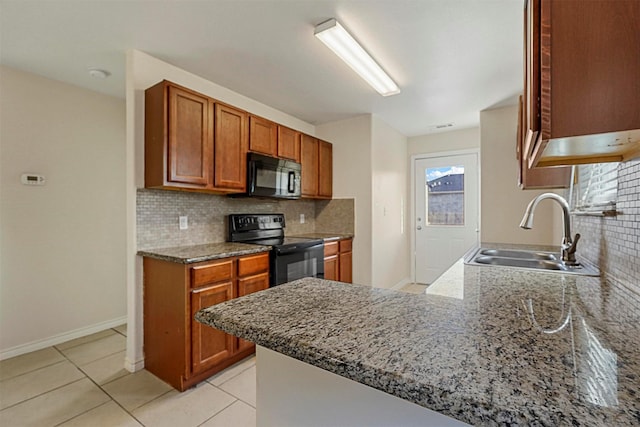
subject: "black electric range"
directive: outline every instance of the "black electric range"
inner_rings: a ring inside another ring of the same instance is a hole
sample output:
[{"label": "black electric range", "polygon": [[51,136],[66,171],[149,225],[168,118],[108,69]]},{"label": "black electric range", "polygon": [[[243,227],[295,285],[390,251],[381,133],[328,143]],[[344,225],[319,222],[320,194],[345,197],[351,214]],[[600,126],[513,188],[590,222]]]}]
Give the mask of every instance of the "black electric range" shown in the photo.
[{"label": "black electric range", "polygon": [[285,237],[285,219],[284,214],[230,214],[228,218],[228,241],[271,246],[270,259],[270,286],[274,286],[304,277],[315,277],[324,278],[324,240],[318,239],[291,237]]}]

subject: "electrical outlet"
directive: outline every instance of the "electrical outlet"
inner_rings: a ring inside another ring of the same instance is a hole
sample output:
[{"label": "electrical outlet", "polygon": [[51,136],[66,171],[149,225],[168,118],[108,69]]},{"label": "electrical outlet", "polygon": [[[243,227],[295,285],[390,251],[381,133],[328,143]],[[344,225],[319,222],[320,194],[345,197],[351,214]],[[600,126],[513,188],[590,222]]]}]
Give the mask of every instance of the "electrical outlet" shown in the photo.
[{"label": "electrical outlet", "polygon": [[180,230],[184,230],[188,229],[188,216],[179,216],[179,228]]},{"label": "electrical outlet", "polygon": [[300,222],[301,224],[305,223],[305,215],[301,213],[300,216]]}]

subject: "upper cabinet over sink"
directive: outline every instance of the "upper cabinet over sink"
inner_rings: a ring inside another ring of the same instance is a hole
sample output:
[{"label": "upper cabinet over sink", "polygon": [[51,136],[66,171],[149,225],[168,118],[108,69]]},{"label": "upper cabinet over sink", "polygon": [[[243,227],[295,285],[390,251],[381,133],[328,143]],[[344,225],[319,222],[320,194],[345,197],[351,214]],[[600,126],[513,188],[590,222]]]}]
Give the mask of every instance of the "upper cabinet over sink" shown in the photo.
[{"label": "upper cabinet over sink", "polygon": [[525,6],[525,89],[522,107],[522,154],[530,168],[537,167],[629,160],[640,156],[640,0],[527,0]]}]

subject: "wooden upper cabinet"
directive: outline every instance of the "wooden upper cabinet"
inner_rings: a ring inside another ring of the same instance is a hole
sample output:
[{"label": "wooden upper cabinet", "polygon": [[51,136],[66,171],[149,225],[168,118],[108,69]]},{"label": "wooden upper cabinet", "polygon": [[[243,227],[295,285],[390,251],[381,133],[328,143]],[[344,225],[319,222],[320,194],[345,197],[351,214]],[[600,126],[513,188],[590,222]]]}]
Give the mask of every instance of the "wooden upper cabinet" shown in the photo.
[{"label": "wooden upper cabinet", "polygon": [[300,145],[301,133],[292,129],[288,128],[284,126],[278,125],[278,131],[277,154],[278,157],[294,160],[300,163]]},{"label": "wooden upper cabinet", "polygon": [[294,160],[302,164],[302,197],[332,198],[332,148],[331,144],[246,112],[165,80],[145,90],[145,187],[198,191],[214,193],[241,193],[246,191],[247,165],[247,152],[251,151],[274,157]]},{"label": "wooden upper cabinet", "polygon": [[517,136],[516,157],[519,169],[518,184],[521,189],[567,188],[570,184],[571,172],[571,166],[542,168],[538,167],[530,167],[528,162],[524,156],[525,149],[524,144],[525,137],[524,130],[526,128],[525,119],[523,111],[523,96],[519,97],[519,118]]},{"label": "wooden upper cabinet", "polygon": [[248,148],[248,116],[246,112],[221,103],[215,103],[214,175],[214,188],[218,190],[243,191],[246,187],[246,155]]},{"label": "wooden upper cabinet", "polygon": [[528,0],[525,9],[525,50],[526,58],[524,116],[526,122],[524,145],[530,166],[546,166],[626,160],[640,155],[640,56],[637,52],[640,45],[640,0],[592,0],[588,1],[566,0]]},{"label": "wooden upper cabinet", "polygon": [[319,152],[318,161],[319,176],[318,181],[318,196],[322,198],[332,198],[332,177],[333,173],[332,164],[332,144],[324,141],[318,141],[319,146],[318,147]]},{"label": "wooden upper cabinet", "polygon": [[277,157],[278,145],[278,133],[277,124],[263,118],[251,115],[249,118],[250,127],[249,134],[249,151],[255,152],[274,157]]},{"label": "wooden upper cabinet", "polygon": [[208,98],[182,87],[163,81],[145,91],[145,187],[176,187],[200,189],[211,188],[213,167],[212,159],[213,153],[213,145],[212,112],[209,108]]},{"label": "wooden upper cabinet", "polygon": [[302,133],[300,146],[302,171],[302,185],[301,192],[303,197],[331,199],[332,195],[332,144],[318,139]]},{"label": "wooden upper cabinet", "polygon": [[301,177],[302,181],[301,190],[302,196],[315,197],[318,195],[318,174],[319,170],[318,151],[318,141],[316,138],[303,134],[301,137],[301,147],[300,151],[301,155],[301,168],[302,166]]}]

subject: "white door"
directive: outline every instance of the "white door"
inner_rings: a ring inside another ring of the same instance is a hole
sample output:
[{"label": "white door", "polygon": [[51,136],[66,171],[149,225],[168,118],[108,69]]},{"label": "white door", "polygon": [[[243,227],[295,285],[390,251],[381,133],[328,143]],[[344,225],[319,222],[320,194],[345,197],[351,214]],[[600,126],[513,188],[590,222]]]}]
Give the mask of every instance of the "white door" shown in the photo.
[{"label": "white door", "polygon": [[414,226],[415,258],[415,279],[417,283],[431,284],[477,242],[479,234],[478,159],[477,153],[419,158],[414,160],[415,180],[415,222]]}]

